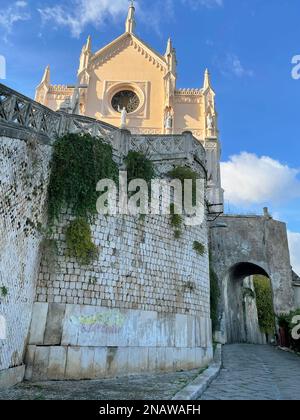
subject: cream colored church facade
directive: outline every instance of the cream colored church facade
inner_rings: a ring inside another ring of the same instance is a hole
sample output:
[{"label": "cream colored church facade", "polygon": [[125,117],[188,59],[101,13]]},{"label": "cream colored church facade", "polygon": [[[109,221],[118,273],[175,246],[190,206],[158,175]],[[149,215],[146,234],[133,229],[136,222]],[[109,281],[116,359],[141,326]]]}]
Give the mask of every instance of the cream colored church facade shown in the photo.
[{"label": "cream colored church facade", "polygon": [[[177,64],[176,53],[173,47],[171,39],[168,40],[165,54],[161,55],[150,47],[135,34],[135,8],[131,3],[125,25],[125,32],[116,39],[95,53],[92,52],[90,36],[81,53],[76,86],[54,85],[50,84],[50,68],[47,67],[41,82],[37,88],[35,100],[55,111],[60,110],[95,118],[115,126],[129,129],[132,134],[143,135],[164,135],[181,134],[185,131],[190,131],[203,145],[207,151],[208,186],[211,193],[210,201],[215,204],[223,203],[223,192],[221,187],[219,163],[220,159],[220,146],[218,138],[217,115],[215,104],[215,93],[211,85],[209,71],[205,71],[203,84],[202,88],[186,89],[177,89],[176,85],[177,73]],[[126,113],[121,122],[121,113],[125,106]]]},{"label": "cream colored church facade", "polygon": [[[187,130],[191,131],[196,138],[203,140],[207,137],[215,137],[217,133],[215,105],[214,101],[215,95],[211,87],[208,70],[205,74],[203,88],[187,89],[176,89],[177,67],[176,53],[170,38],[167,44],[166,53],[162,55],[156,52],[135,35],[135,8],[131,5],[126,23],[126,31],[119,37],[95,53],[91,49],[90,37],[82,50],[78,72],[78,86],[83,86],[79,91],[79,101],[77,113],[104,121],[116,126],[120,126],[120,113],[114,107],[112,103],[114,97],[120,92],[132,92],[131,101],[131,108],[128,114],[128,129],[136,134],[179,134]],[[36,92],[36,100],[54,110],[68,107],[74,92],[74,87],[50,85],[50,69],[47,68],[43,79]]]}]

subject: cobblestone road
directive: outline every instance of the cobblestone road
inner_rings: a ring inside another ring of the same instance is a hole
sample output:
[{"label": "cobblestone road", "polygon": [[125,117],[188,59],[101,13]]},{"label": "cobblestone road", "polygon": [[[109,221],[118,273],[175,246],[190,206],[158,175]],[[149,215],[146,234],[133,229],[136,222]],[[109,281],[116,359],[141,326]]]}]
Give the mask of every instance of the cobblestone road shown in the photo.
[{"label": "cobblestone road", "polygon": [[0,400],[152,400],[169,400],[181,389],[188,383],[194,379],[201,371],[198,369],[190,371],[160,374],[146,374],[120,378],[91,381],[83,381],[27,383],[26,382],[6,391],[0,391]]},{"label": "cobblestone road", "polygon": [[300,359],[297,355],[279,350],[270,346],[264,346],[236,344],[224,346],[223,351],[223,363],[224,367],[219,376],[212,384],[202,397],[203,400],[300,400]]}]

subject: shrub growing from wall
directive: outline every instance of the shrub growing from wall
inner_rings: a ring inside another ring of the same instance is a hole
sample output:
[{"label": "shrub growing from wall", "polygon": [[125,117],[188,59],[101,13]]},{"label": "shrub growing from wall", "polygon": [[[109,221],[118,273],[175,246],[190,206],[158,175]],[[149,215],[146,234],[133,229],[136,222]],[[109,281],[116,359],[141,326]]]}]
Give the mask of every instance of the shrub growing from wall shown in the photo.
[{"label": "shrub growing from wall", "polygon": [[270,279],[264,276],[256,275],[253,279],[255,291],[258,316],[259,327],[261,331],[266,334],[274,334],[275,330],[275,316],[273,304],[273,297],[271,284]]}]

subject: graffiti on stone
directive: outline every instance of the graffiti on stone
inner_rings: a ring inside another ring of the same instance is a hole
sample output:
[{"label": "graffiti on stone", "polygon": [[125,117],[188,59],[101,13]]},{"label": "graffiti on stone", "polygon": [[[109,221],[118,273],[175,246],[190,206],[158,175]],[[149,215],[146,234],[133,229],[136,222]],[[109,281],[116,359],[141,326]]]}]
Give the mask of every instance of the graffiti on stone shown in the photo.
[{"label": "graffiti on stone", "polygon": [[106,333],[116,333],[120,331],[124,325],[125,321],[125,317],[121,312],[117,310],[112,310],[114,311],[100,312],[96,313],[92,315],[72,316],[70,320],[72,324],[80,328],[81,332],[96,332],[98,331]]}]

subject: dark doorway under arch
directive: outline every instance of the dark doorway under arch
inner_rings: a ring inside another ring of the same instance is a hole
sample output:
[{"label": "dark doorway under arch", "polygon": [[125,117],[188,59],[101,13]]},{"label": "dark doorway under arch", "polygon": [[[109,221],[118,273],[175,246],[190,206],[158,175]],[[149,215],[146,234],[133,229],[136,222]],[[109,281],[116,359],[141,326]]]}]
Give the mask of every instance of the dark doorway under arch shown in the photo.
[{"label": "dark doorway under arch", "polygon": [[229,271],[229,273],[233,281],[235,279],[240,280],[255,274],[260,275],[262,275],[266,277],[269,277],[267,273],[264,269],[257,265],[252,263],[244,262],[240,262],[242,263],[238,263],[232,267]]},{"label": "dark doorway under arch", "polygon": [[255,264],[247,262],[240,262],[231,267],[227,276],[227,302],[226,306],[227,310],[226,322],[227,326],[227,343],[245,343],[266,344],[266,338],[265,334],[261,333],[258,322],[257,310],[253,280],[253,276],[259,275],[269,279],[271,285],[270,277],[266,271],[261,267]]}]

